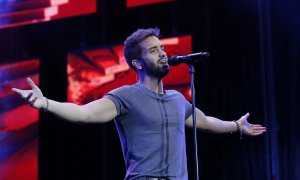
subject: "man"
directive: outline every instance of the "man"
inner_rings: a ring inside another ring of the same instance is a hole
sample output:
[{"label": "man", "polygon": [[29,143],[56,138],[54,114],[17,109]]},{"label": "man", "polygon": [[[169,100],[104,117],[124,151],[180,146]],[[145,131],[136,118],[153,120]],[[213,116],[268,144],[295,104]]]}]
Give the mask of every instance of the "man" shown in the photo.
[{"label": "man", "polygon": [[[102,123],[110,121],[114,119],[120,138],[127,171],[125,179],[128,180],[138,179],[142,180],[151,179],[161,179],[184,180],[188,180],[185,140],[185,130],[184,125],[192,126],[191,105],[179,92],[172,90],[164,90],[162,78],[169,73],[169,67],[163,45],[159,39],[160,34],[159,29],[139,29],[126,39],[124,49],[124,55],[130,67],[135,70],[140,80],[136,84],[128,86],[123,86],[108,93],[102,98],[84,105],[78,105],[70,103],[63,103],[46,99],[40,90],[30,78],[26,79],[33,89],[29,90],[22,90],[13,88],[13,90],[21,95],[32,106],[39,109],[50,112],[60,117],[69,121],[92,122],[98,122]],[[223,121],[213,117],[206,116],[198,109],[196,108],[197,128],[204,129],[218,133],[223,133],[239,131],[241,133],[253,136],[260,135],[266,131],[265,126],[249,124],[247,120],[249,113],[243,116],[238,121]]]}]

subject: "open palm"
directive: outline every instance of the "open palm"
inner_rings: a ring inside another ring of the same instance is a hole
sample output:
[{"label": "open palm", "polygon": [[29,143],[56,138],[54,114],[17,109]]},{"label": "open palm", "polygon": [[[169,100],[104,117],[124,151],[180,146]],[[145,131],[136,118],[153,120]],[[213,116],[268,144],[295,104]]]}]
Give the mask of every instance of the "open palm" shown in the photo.
[{"label": "open palm", "polygon": [[258,124],[250,124],[247,119],[248,119],[250,115],[248,112],[247,114],[243,116],[237,121],[240,126],[242,133],[247,135],[254,136],[260,135],[266,131],[266,128]]},{"label": "open palm", "polygon": [[29,78],[27,78],[27,81],[30,86],[31,86],[31,90],[25,90],[14,88],[12,88],[12,92],[13,91],[17,93],[29,104],[33,107],[38,109],[45,108],[46,106],[46,101],[41,91],[38,86],[36,86],[34,82]]}]

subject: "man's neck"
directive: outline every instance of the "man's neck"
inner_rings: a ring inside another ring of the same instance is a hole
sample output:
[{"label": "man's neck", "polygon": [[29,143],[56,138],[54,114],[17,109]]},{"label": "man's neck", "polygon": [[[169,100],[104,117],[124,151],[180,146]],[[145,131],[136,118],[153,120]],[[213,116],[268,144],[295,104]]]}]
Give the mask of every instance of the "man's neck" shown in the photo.
[{"label": "man's neck", "polygon": [[140,77],[140,78],[139,82],[145,87],[159,94],[163,94],[164,92],[162,79],[161,78],[159,79],[147,76],[143,76],[145,77]]}]

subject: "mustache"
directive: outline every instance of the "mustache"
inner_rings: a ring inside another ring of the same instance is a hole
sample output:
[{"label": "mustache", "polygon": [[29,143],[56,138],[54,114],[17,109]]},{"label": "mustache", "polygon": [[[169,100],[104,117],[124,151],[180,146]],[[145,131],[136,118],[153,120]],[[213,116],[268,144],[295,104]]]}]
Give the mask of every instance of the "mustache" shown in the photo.
[{"label": "mustache", "polygon": [[168,58],[166,57],[162,57],[164,58],[160,58],[158,61],[158,63],[162,63],[160,62],[164,61],[167,63],[168,63]]}]

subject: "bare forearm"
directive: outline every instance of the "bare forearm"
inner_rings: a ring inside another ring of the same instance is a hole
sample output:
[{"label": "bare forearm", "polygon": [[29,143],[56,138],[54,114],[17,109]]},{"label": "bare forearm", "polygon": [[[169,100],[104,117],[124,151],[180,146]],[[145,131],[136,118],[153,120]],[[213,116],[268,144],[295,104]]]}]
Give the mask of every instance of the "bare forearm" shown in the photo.
[{"label": "bare forearm", "polygon": [[[237,125],[235,122],[231,121],[224,121],[214,117],[208,116],[205,115],[202,111],[197,108],[196,109],[196,127],[199,129],[205,130],[217,133],[222,133],[233,132],[237,131]],[[193,125],[192,115],[186,121],[187,126],[192,127]]]},{"label": "bare forearm", "polygon": [[65,120],[73,122],[81,122],[85,121],[86,117],[84,116],[86,116],[81,107],[82,106],[77,105],[73,103],[63,102],[63,103],[48,99],[48,105],[47,112],[49,112]]},{"label": "bare forearm", "polygon": [[[200,129],[206,130],[217,133],[224,133],[240,131],[240,135],[242,138],[242,134],[245,134],[253,136],[261,135],[262,133],[266,132],[266,128],[258,124],[252,124],[248,123],[247,118],[249,117],[249,113],[248,113],[237,120],[235,121],[224,121],[214,117],[208,116],[205,115],[202,111],[197,108],[196,109],[196,127]],[[192,127],[193,123],[192,116],[190,116],[186,121],[187,126]]]},{"label": "bare forearm", "polygon": [[206,129],[213,132],[218,133],[236,132],[238,130],[237,125],[234,121],[224,121],[214,117],[208,116],[206,116],[205,129]]}]

